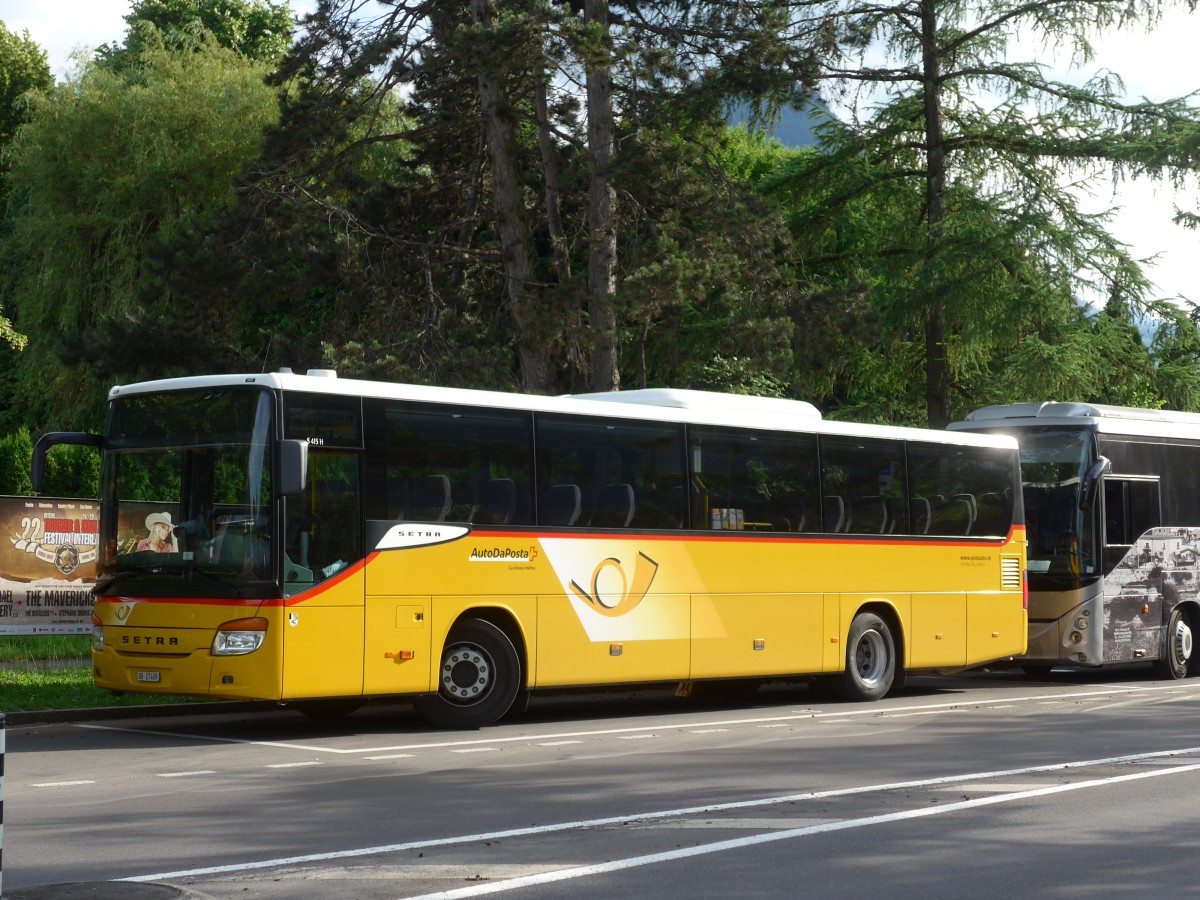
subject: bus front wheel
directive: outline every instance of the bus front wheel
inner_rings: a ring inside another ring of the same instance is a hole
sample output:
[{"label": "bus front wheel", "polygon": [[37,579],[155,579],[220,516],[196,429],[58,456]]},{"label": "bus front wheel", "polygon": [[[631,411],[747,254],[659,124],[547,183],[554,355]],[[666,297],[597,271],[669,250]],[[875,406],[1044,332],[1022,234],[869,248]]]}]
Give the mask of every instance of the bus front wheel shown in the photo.
[{"label": "bus front wheel", "polygon": [[1172,612],[1164,636],[1164,645],[1160,656],[1155,665],[1156,674],[1163,678],[1175,680],[1187,677],[1190,667],[1194,665],[1193,658],[1193,633],[1190,619],[1177,607]]},{"label": "bus front wheel", "polygon": [[895,643],[890,626],[883,618],[873,613],[865,612],[857,615],[852,623],[848,634],[845,671],[833,678],[831,685],[836,696],[843,700],[858,701],[873,701],[884,697],[892,686],[897,670]]},{"label": "bus front wheel", "polygon": [[438,675],[439,688],[436,694],[418,698],[415,705],[422,717],[435,726],[459,729],[473,729],[494,723],[512,707],[521,687],[521,667],[519,657],[510,639],[499,627],[483,619],[466,619],[454,626],[443,648]]}]

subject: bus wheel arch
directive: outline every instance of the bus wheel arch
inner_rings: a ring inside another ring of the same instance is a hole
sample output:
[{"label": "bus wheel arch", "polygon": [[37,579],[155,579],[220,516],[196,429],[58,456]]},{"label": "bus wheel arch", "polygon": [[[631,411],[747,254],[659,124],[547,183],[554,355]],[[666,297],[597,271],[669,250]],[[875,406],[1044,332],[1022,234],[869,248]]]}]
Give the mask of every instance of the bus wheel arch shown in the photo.
[{"label": "bus wheel arch", "polygon": [[1200,672],[1200,654],[1195,644],[1200,624],[1200,612],[1193,603],[1178,604],[1171,612],[1163,632],[1161,653],[1154,666],[1156,675],[1165,679],[1178,680]]},{"label": "bus wheel arch", "polygon": [[885,604],[867,604],[858,610],[851,622],[847,636],[843,671],[831,679],[830,686],[838,698],[850,701],[871,701],[881,699],[894,687],[903,686],[904,678],[902,633],[894,610]]},{"label": "bus wheel arch", "polygon": [[465,612],[449,630],[439,655],[437,692],[417,698],[414,704],[421,716],[434,726],[459,729],[473,729],[494,723],[509,711],[522,693],[524,686],[524,664],[523,641],[513,639],[519,635],[514,622],[507,622],[512,631],[505,628],[505,614],[494,610],[481,609]]}]

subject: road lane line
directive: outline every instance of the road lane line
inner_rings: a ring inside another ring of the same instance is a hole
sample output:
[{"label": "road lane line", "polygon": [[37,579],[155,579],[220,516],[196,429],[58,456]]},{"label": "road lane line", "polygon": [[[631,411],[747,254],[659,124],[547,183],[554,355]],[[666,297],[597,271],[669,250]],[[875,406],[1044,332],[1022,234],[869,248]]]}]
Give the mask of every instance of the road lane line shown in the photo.
[{"label": "road lane line", "polygon": [[1052,786],[1006,794],[984,797],[947,804],[861,818],[837,821],[700,845],[658,853],[514,878],[412,897],[407,900],[455,900],[543,885],[732,850],[819,834],[947,814],[969,809],[1036,798],[1065,792],[1101,787],[1149,778],[1200,770],[1200,763],[1185,767],[1175,767]]},{"label": "road lane line", "polygon": [[31,785],[32,787],[41,788],[47,788],[86,785],[95,784],[95,780],[74,780],[70,781],[53,782],[37,783]]},{"label": "road lane line", "polygon": [[100,725],[89,723],[75,723],[73,727],[179,738],[202,742],[242,744],[342,755],[373,754],[507,743],[525,743],[576,738],[589,738],[667,730],[684,732],[697,727],[709,728],[816,720],[895,716],[905,713],[932,712],[996,706],[1002,704],[1010,706],[1016,701],[1046,704],[1062,700],[1143,693],[1182,692],[1200,695],[1200,684],[1173,683],[1157,687],[1115,688],[1066,692],[1052,695],[1038,694],[987,699],[961,699],[939,703],[889,707],[873,703],[861,709],[820,712],[802,711],[788,714],[690,723],[683,722],[609,729],[584,730],[537,735],[533,734],[465,740],[460,739],[357,748],[344,748],[276,741],[262,741]]},{"label": "road lane line", "polygon": [[198,770],[194,771],[157,773],[157,777],[168,778],[176,778],[196,776],[217,774],[215,770]]},{"label": "road lane line", "polygon": [[[124,882],[148,882],[208,875],[232,873],[438,847],[576,830],[725,811],[760,808],[807,800],[832,798],[1018,776],[1026,774],[1078,769],[1106,765],[1136,763],[1146,760],[1200,754],[1200,746],[1183,748],[985,772],[968,773],[889,783],[867,785],[681,808],[646,812],[482,833],[428,839],[385,845],[230,864],[127,877],[116,880]],[[1185,767],[1172,767],[1171,772],[1181,771]],[[1200,768],[1199,763],[1186,768]]]}]

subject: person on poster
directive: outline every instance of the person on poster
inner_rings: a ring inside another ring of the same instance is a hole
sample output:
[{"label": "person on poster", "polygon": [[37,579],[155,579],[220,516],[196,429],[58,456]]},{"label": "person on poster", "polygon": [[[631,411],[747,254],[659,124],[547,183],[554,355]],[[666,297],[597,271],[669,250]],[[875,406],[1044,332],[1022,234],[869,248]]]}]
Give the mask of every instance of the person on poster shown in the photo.
[{"label": "person on poster", "polygon": [[172,520],[169,512],[148,514],[145,523],[148,533],[147,537],[139,541],[136,547],[136,551],[152,551],[161,553],[178,552],[178,544],[173,532]]}]

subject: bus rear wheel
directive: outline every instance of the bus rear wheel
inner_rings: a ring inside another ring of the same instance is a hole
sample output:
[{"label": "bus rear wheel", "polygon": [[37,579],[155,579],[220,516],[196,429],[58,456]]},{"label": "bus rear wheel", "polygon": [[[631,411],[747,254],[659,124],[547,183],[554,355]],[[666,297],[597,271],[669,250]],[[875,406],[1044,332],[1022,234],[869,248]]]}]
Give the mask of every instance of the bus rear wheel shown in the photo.
[{"label": "bus rear wheel", "polygon": [[880,699],[888,693],[896,676],[897,666],[895,644],[890,625],[876,613],[865,612],[855,616],[850,628],[847,643],[845,671],[833,678],[830,686],[839,699],[854,701],[871,701]]},{"label": "bus rear wheel", "polygon": [[510,639],[499,627],[484,619],[465,619],[454,626],[443,648],[438,676],[439,688],[436,694],[418,698],[415,705],[421,716],[434,726],[457,729],[472,729],[491,724],[498,720],[512,707],[521,687],[521,667],[519,657]]},{"label": "bus rear wheel", "polygon": [[1161,655],[1154,665],[1157,676],[1168,679],[1177,680],[1187,677],[1190,668],[1194,667],[1193,656],[1193,634],[1190,619],[1177,607],[1172,612],[1164,636],[1164,644]]}]

